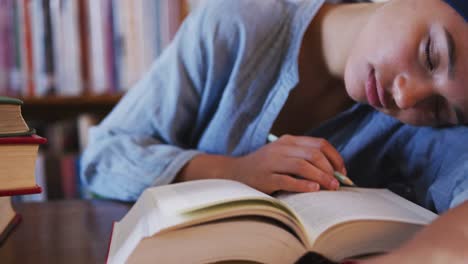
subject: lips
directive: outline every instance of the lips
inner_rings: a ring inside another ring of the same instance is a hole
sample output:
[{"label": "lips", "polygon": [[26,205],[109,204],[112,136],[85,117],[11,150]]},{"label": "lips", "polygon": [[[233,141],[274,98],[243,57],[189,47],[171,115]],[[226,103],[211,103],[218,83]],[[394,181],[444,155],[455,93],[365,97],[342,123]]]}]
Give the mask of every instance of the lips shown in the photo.
[{"label": "lips", "polygon": [[380,108],[387,107],[387,100],[385,92],[379,84],[376,79],[375,70],[373,67],[369,72],[367,80],[365,86],[366,94],[368,102],[370,105],[376,108]]},{"label": "lips", "polygon": [[381,108],[382,106],[377,89],[377,87],[375,75],[375,70],[373,67],[369,72],[367,80],[365,84],[365,89],[368,103],[372,106],[377,108]]}]

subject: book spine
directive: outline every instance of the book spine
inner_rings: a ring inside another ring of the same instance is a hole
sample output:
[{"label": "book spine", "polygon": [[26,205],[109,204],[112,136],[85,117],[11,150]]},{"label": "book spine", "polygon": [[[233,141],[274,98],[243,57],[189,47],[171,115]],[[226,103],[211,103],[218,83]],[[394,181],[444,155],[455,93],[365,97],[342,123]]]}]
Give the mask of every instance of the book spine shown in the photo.
[{"label": "book spine", "polygon": [[11,14],[13,13],[13,4],[11,0],[0,0],[0,37],[3,41],[0,41],[0,94],[6,95],[10,89],[10,72],[12,69],[12,47],[11,43],[13,34],[12,26],[13,27]]},{"label": "book spine", "polygon": [[31,0],[29,9],[30,13],[29,15],[31,19],[32,44],[33,56],[33,68],[35,84],[35,96],[43,96],[47,94],[47,86],[45,64],[45,56],[44,27],[44,13],[42,9],[42,0]]},{"label": "book spine", "polygon": [[19,0],[21,10],[22,28],[22,38],[23,48],[24,54],[22,63],[23,69],[22,71],[25,82],[21,94],[25,97],[34,96],[35,92],[34,79],[34,68],[33,43],[32,36],[30,10],[31,6],[31,0]]},{"label": "book spine", "polygon": [[125,64],[123,65],[127,76],[126,81],[123,85],[123,91],[128,91],[137,80],[139,67],[138,63],[139,59],[139,53],[140,51],[137,44],[138,40],[136,25],[135,2],[132,0],[123,0],[123,6],[124,6],[121,10],[124,20],[123,30],[125,43],[124,46],[125,50],[124,54],[125,58]]},{"label": "book spine", "polygon": [[146,72],[150,67],[159,54],[159,48],[158,39],[157,35],[159,31],[159,27],[157,19],[157,9],[158,1],[143,1],[142,4],[142,32],[143,54],[143,72]]},{"label": "book spine", "polygon": [[154,4],[154,9],[155,7],[154,14],[154,20],[151,22],[155,25],[153,30],[155,33],[156,53],[156,57],[160,55],[162,52],[163,48],[162,44],[161,21],[161,1],[156,1]]},{"label": "book spine", "polygon": [[58,94],[58,90],[63,84],[63,69],[61,66],[61,58],[60,56],[62,47],[60,23],[60,4],[59,0],[50,0],[48,8],[49,9],[48,13],[50,18],[51,42],[52,50],[52,63],[54,67],[54,75],[55,81],[54,86],[54,94]]},{"label": "book spine", "polygon": [[79,0],[81,1],[77,1],[78,17],[77,16],[78,22],[77,21],[78,30],[78,37],[80,44],[80,49],[78,52],[79,63],[81,67],[80,69],[82,82],[82,89],[81,93],[90,94],[90,69],[89,65],[88,56],[86,56],[89,52],[90,47],[89,46],[89,29],[88,25],[89,19],[88,6],[88,2],[83,0]]},{"label": "book spine", "polygon": [[105,72],[107,85],[107,89],[108,93],[115,93],[119,91],[120,81],[120,72],[118,66],[119,61],[121,58],[120,56],[122,51],[121,42],[120,36],[117,29],[118,24],[115,17],[117,8],[116,1],[109,0],[105,0],[101,2],[102,6],[102,12],[104,36],[105,62]]},{"label": "book spine", "polygon": [[171,0],[168,5],[169,11],[169,21],[168,25],[169,35],[169,42],[172,41],[179,27],[181,22],[182,14],[181,0]]},{"label": "book spine", "polygon": [[21,92],[21,88],[23,84],[23,77],[21,67],[22,54],[21,49],[22,45],[21,38],[21,16],[19,6],[19,1],[13,1],[13,12],[12,16],[13,24],[13,33],[12,44],[13,51],[12,53],[14,57],[13,62],[13,67],[10,73],[10,91],[7,93],[11,96],[20,96]]},{"label": "book spine", "polygon": [[144,0],[139,0],[137,1],[132,1],[133,6],[133,10],[132,15],[133,13],[134,26],[132,30],[135,35],[134,42],[135,48],[134,52],[133,57],[135,57],[135,80],[132,85],[138,81],[142,76],[146,70],[145,59],[145,47],[147,43],[146,39],[149,36],[145,36],[144,31]]},{"label": "book spine", "polygon": [[81,49],[79,34],[79,6],[76,0],[62,0],[60,3],[60,7],[59,11],[60,15],[61,39],[64,42],[61,44],[62,48],[60,56],[65,59],[60,67],[63,67],[63,79],[64,83],[59,88],[59,95],[64,96],[78,96],[83,94],[83,81],[82,77],[80,53]]},{"label": "book spine", "polygon": [[56,68],[54,64],[54,54],[52,24],[50,10],[50,0],[43,0],[42,4],[42,8],[44,17],[44,39],[45,67],[45,73],[44,71],[46,86],[46,95],[56,95],[56,74],[55,72]]},{"label": "book spine", "polygon": [[105,62],[106,49],[104,44],[105,28],[105,16],[104,9],[105,2],[103,1],[88,0],[89,34],[90,33],[88,59],[90,71],[90,85],[91,93],[98,95],[107,93],[109,85],[108,78],[109,70]]},{"label": "book spine", "polygon": [[128,74],[125,69],[126,62],[126,58],[127,46],[124,32],[125,20],[124,16],[125,8],[123,4],[123,0],[116,0],[112,2],[112,24],[114,31],[114,42],[113,42],[115,50],[115,65],[117,73],[117,86],[115,87],[116,91],[122,91],[124,86],[127,85]]},{"label": "book spine", "polygon": [[159,17],[160,25],[161,45],[164,50],[168,45],[170,41],[170,25],[169,18],[170,10],[169,6],[170,4],[170,0],[161,0],[160,3]]},{"label": "book spine", "polygon": [[15,48],[14,44],[15,39],[14,18],[14,0],[6,0],[6,11],[8,12],[6,16],[6,36],[4,39],[6,46],[6,51],[8,51],[5,57],[6,67],[7,71],[6,89],[6,94],[11,94],[12,86],[12,74],[15,68]]}]

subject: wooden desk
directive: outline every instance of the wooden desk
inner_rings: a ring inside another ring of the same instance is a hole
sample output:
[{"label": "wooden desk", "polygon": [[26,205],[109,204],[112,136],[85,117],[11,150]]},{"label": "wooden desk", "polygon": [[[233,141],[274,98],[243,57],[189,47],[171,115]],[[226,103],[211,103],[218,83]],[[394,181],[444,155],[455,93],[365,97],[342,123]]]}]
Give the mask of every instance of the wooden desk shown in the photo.
[{"label": "wooden desk", "polygon": [[121,219],[130,208],[132,204],[128,204],[106,201],[90,201],[70,200],[68,201],[58,201],[42,203],[14,203],[15,210],[21,214],[23,219],[0,249],[0,264],[18,263],[25,264],[32,263],[36,264],[43,263],[65,263],[69,264],[76,263],[104,263],[106,258],[109,240],[113,222]]}]

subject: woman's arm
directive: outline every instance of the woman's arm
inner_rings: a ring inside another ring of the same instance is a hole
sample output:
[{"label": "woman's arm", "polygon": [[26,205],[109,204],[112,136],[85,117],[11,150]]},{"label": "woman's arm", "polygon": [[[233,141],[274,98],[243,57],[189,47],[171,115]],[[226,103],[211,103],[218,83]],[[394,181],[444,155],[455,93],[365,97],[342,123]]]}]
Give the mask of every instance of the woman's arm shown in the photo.
[{"label": "woman's arm", "polygon": [[362,264],[387,264],[403,263],[419,264],[447,264],[445,263],[456,264],[458,263],[463,264],[468,263],[468,226],[467,222],[468,216],[468,201],[465,201],[464,203],[442,215],[436,220],[420,232],[410,241],[394,252],[384,256],[362,262]]},{"label": "woman's arm", "polygon": [[[81,177],[91,191],[107,198],[130,201],[135,201],[144,189],[153,185],[167,184],[173,181],[177,172],[185,163],[199,152],[194,149],[194,134],[200,106],[200,101],[203,95],[207,75],[212,74],[204,56],[212,56],[206,45],[211,45],[210,32],[207,28],[210,24],[204,15],[204,9],[190,15],[184,22],[171,45],[164,51],[141,80],[132,87],[102,123],[90,130],[90,141],[81,159]],[[218,81],[223,82],[222,76],[214,76]],[[227,54],[217,53],[217,57],[228,56]]]}]

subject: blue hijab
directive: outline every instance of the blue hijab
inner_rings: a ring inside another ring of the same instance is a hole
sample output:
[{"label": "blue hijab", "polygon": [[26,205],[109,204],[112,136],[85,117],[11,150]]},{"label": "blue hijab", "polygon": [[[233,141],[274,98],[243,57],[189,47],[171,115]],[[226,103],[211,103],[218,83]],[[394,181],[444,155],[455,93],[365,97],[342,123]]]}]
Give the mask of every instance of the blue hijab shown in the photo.
[{"label": "blue hijab", "polygon": [[464,0],[443,0],[455,9],[465,20],[466,21],[468,21],[468,1]]}]

